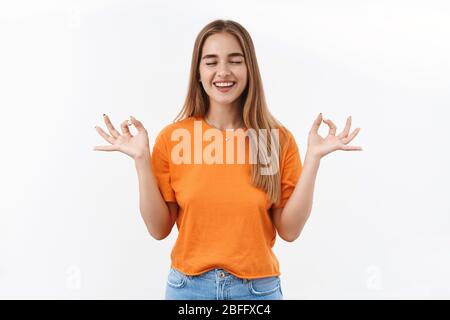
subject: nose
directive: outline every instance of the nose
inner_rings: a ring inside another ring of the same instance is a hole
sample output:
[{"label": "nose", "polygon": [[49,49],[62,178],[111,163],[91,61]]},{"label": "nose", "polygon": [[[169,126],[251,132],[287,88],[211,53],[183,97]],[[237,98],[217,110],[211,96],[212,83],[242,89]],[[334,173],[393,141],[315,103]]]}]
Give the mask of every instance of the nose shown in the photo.
[{"label": "nose", "polygon": [[219,65],[217,75],[223,77],[230,75],[230,71],[226,63],[222,63],[220,64]]}]

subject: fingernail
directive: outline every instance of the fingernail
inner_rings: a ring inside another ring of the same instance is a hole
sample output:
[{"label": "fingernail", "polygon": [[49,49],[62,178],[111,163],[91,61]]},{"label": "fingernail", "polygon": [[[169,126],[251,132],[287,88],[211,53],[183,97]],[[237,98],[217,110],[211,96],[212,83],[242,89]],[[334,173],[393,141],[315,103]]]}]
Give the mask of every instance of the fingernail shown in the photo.
[{"label": "fingernail", "polygon": [[106,115],[107,114],[103,114],[104,118]]}]

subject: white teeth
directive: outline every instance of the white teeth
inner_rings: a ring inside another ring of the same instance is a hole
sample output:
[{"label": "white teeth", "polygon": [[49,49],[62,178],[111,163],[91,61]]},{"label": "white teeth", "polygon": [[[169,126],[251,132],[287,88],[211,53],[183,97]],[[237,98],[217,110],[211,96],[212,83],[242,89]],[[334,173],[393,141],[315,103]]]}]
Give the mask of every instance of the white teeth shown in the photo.
[{"label": "white teeth", "polygon": [[235,83],[231,82],[216,82],[215,85],[219,87],[226,87],[231,86]]}]

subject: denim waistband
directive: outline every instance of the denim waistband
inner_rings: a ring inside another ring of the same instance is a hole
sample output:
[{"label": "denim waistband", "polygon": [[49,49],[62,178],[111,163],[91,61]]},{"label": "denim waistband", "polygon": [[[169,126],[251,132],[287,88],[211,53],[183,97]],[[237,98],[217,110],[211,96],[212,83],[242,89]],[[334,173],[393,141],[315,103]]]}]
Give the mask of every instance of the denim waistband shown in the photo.
[{"label": "denim waistband", "polygon": [[[199,277],[207,279],[215,280],[216,279],[222,280],[231,278],[235,278],[243,280],[246,280],[237,277],[232,274],[226,270],[221,268],[215,268],[198,275],[194,277]],[[190,278],[193,278],[194,276],[186,275]]]}]

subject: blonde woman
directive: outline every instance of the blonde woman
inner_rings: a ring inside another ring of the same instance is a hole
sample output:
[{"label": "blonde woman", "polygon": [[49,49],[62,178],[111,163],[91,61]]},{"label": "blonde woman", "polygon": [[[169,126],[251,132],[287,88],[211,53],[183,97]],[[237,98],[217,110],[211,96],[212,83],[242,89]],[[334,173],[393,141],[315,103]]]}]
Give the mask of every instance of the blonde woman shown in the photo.
[{"label": "blonde woman", "polygon": [[[272,250],[277,234],[290,243],[298,238],[311,212],[315,181],[321,158],[336,150],[363,150],[359,147],[347,145],[358,134],[359,128],[350,133],[351,117],[347,119],[346,127],[338,136],[333,121],[322,119],[322,113],[315,119],[308,137],[308,145],[303,166],[296,142],[291,132],[273,117],[267,107],[253,43],[249,33],[238,23],[228,20],[216,20],[205,26],[196,38],[193,53],[188,93],[183,108],[173,123],[165,126],[157,136],[151,153],[147,132],[142,123],[133,117],[121,124],[121,133],[114,128],[108,116],[103,115],[109,134],[96,126],[97,132],[111,145],[94,147],[95,150],[123,152],[134,159],[139,181],[140,212],[150,234],[157,240],[167,238],[176,222],[178,237],[171,254],[171,264],[166,287],[165,299],[260,299],[283,299],[279,263]],[[324,138],[317,133],[322,121],[329,125],[329,135]],[[129,125],[135,125],[137,135],[131,135]]]}]

